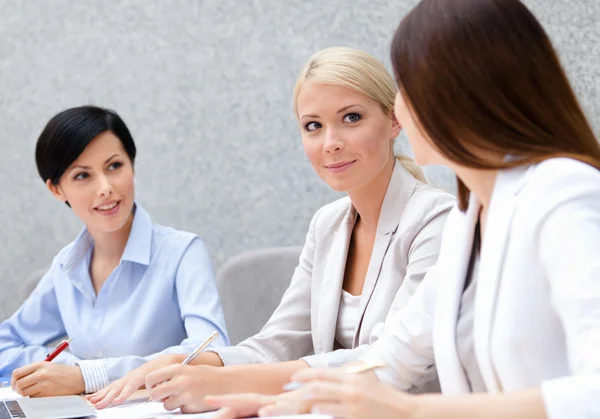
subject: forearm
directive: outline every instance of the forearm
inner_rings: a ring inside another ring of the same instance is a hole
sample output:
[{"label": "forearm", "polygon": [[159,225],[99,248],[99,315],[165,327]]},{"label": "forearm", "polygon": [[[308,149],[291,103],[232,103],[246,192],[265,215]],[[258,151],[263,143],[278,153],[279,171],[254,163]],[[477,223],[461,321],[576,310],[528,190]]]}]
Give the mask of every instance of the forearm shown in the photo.
[{"label": "forearm", "polygon": [[504,419],[508,418],[515,419],[548,419],[545,409],[541,390],[537,388],[518,392],[493,395],[483,394],[477,394],[462,396],[444,396],[427,394],[415,396],[415,405],[410,419]]},{"label": "forearm", "polygon": [[299,370],[309,368],[308,364],[301,360],[269,364],[258,364],[229,366],[222,369],[222,379],[223,387],[219,390],[222,390],[222,394],[241,393],[245,393],[249,392],[267,394],[280,394],[283,390],[283,386],[291,380],[291,376]]},{"label": "forearm", "polygon": [[[205,352],[200,354],[195,358],[191,361],[190,365],[202,365],[218,367],[224,367],[223,363],[220,357],[214,352]],[[186,357],[181,357],[181,363],[185,358]]]}]

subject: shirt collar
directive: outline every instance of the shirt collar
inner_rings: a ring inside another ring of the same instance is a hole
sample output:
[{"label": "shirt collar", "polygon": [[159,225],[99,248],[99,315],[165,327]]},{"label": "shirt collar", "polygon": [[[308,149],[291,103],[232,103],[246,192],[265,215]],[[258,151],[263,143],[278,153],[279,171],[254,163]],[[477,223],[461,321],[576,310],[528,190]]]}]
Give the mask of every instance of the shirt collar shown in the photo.
[{"label": "shirt collar", "polygon": [[378,227],[378,231],[382,234],[388,234],[394,232],[398,227],[400,220],[399,214],[402,214],[418,183],[414,176],[405,169],[401,162],[396,160],[391,178],[386,191],[380,212]]},{"label": "shirt collar", "polygon": [[[148,266],[150,260],[151,246],[153,225],[149,215],[139,204],[135,203],[133,208],[134,214],[132,225],[128,240],[120,261],[129,261]],[[88,254],[93,246],[93,239],[85,227],[79,234],[63,258],[62,265],[65,270],[70,270]]]},{"label": "shirt collar", "polygon": [[151,219],[148,213],[140,206],[136,203],[134,206],[134,217],[129,237],[121,259],[121,261],[129,261],[144,265],[149,265],[152,242],[152,235],[153,227]]}]

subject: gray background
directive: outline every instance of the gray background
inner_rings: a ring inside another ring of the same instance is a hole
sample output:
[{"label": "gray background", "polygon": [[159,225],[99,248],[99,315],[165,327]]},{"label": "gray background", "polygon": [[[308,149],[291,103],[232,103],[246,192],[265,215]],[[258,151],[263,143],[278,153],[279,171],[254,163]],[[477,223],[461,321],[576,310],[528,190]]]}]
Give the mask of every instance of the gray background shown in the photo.
[{"label": "gray background", "polygon": [[[33,155],[35,141],[47,119],[64,108],[89,103],[115,108],[130,127],[139,148],[136,182],[138,198],[157,222],[196,232],[204,238],[218,268],[229,257],[244,250],[270,246],[302,244],[309,219],[317,208],[337,197],[316,177],[302,151],[299,132],[291,107],[291,92],[301,66],[319,48],[341,45],[356,47],[374,54],[389,66],[388,49],[394,28],[416,0],[377,1],[255,0],[172,1],[142,0],[90,0],[66,1],[0,0],[0,129],[2,200],[0,231],[0,320],[14,311],[19,303],[13,294],[31,271],[48,265],[56,252],[74,238],[81,226],[67,208],[53,199],[36,174]],[[526,0],[542,21],[555,42],[597,133],[600,122],[599,84],[600,68],[600,2],[596,0]],[[428,170],[436,184],[452,189],[454,183],[448,173],[436,168]]]}]

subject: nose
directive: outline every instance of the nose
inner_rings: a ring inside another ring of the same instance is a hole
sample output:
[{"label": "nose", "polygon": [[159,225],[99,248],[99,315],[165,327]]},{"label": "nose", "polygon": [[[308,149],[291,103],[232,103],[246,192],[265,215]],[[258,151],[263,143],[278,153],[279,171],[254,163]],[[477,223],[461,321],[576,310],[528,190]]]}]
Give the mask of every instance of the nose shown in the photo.
[{"label": "nose", "polygon": [[323,147],[324,151],[329,154],[338,152],[342,150],[344,146],[344,142],[338,134],[336,130],[332,129],[328,129],[325,133],[325,139]]},{"label": "nose", "polygon": [[113,189],[112,185],[107,177],[103,175],[98,176],[99,181],[97,193],[99,197],[107,196],[111,194],[112,194]]}]

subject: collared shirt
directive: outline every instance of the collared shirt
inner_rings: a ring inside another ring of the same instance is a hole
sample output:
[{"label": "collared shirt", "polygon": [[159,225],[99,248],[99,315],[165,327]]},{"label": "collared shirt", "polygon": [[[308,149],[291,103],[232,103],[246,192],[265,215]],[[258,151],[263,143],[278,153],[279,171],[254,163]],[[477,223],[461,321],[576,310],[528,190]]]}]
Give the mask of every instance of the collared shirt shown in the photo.
[{"label": "collared shirt", "polygon": [[69,349],[57,357],[54,362],[80,366],[88,393],[97,391],[155,356],[167,353],[188,353],[215,330],[219,332],[219,338],[212,343],[218,346],[229,344],[211,261],[203,242],[194,234],[158,225],[153,225],[147,212],[137,204],[131,231],[120,262],[96,295],[89,273],[94,242],[86,229],[56,256],[49,270],[31,295],[13,316],[0,324],[0,375],[8,375],[16,368],[45,359],[48,349],[44,346],[57,339],[66,336],[73,338]]}]

